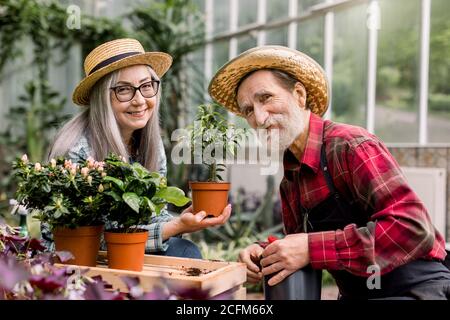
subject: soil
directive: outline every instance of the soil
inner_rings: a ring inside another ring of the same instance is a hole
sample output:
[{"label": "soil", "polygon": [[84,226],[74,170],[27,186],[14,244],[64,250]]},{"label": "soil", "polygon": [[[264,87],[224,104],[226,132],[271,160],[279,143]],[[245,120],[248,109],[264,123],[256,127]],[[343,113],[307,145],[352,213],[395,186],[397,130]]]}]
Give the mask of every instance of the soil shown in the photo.
[{"label": "soil", "polygon": [[186,273],[187,276],[197,276],[211,272],[211,271],[204,269],[203,270],[195,267],[185,268],[187,267],[182,266],[182,268]]}]

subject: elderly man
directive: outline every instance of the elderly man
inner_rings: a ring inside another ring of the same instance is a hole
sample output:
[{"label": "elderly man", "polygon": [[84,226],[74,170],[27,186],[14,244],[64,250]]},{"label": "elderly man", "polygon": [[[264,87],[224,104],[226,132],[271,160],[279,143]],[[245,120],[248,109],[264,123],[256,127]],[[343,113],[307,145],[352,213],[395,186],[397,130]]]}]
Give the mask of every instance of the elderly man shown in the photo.
[{"label": "elderly man", "polygon": [[[284,176],[280,188],[286,237],[269,245],[264,249],[257,244],[251,245],[240,253],[239,260],[247,264],[248,281],[260,281],[263,275],[272,275],[268,285],[275,285],[297,270],[309,265],[316,269],[327,269],[335,278],[342,299],[383,299],[387,298],[446,299],[450,298],[450,272],[442,262],[446,255],[444,239],[434,227],[423,204],[408,184],[397,163],[381,140],[360,127],[332,122],[321,118],[328,106],[329,92],[326,76],[319,64],[303,53],[281,46],[264,46],[248,50],[226,64],[214,76],[209,86],[209,92],[212,98],[229,110],[245,118],[252,128],[264,128],[272,132],[279,131],[279,148],[283,153]],[[369,276],[380,276],[380,286],[367,286]],[[262,270],[254,262],[259,260]]]}]

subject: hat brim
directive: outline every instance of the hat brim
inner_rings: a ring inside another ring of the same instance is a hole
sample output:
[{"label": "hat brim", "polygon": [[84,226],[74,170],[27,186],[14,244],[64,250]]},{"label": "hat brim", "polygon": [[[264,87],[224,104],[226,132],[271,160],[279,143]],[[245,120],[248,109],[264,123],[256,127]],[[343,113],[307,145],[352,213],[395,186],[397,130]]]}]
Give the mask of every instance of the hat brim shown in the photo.
[{"label": "hat brim", "polygon": [[121,59],[97,70],[82,80],[75,89],[72,96],[72,99],[75,104],[83,106],[89,105],[89,100],[90,92],[95,83],[104,76],[116,70],[133,65],[149,65],[155,72],[160,79],[165,74],[172,64],[172,57],[166,53],[160,52],[148,52],[131,56]]},{"label": "hat brim", "polygon": [[307,92],[307,98],[306,105],[312,112],[321,116],[326,112],[329,102],[329,86],[325,72],[318,63],[308,56],[296,50],[280,46],[263,46],[248,50],[230,61],[219,69],[209,84],[208,91],[212,98],[230,111],[238,115],[243,116],[238,105],[236,100],[237,86],[244,76],[253,71],[263,69],[277,69],[286,72],[303,84]]}]

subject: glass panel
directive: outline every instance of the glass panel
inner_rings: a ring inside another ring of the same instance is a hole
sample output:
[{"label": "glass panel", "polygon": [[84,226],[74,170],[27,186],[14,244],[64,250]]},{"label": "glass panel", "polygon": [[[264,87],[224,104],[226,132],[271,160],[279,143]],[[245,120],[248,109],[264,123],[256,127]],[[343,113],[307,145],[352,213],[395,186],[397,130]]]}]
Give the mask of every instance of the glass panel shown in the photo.
[{"label": "glass panel", "polygon": [[279,28],[266,30],[266,44],[269,45],[280,45],[287,46],[288,34],[288,28],[286,27],[283,27]]},{"label": "glass panel", "polygon": [[365,126],[365,121],[367,73],[367,40],[366,13],[367,5],[359,5],[346,10],[338,11],[335,16],[334,33],[334,53],[332,95],[332,120],[363,126]]},{"label": "glass panel", "polygon": [[192,0],[192,2],[196,8],[198,8],[199,11],[204,12],[205,8],[205,0]]},{"label": "glass panel", "polygon": [[298,0],[298,13],[301,14],[302,14],[310,8],[310,7],[318,4],[324,2],[324,0]]},{"label": "glass panel", "polygon": [[238,38],[238,54],[243,52],[247,50],[256,46],[257,44],[257,39],[256,37],[257,33],[255,33],[251,32],[251,33],[244,35]]},{"label": "glass panel", "polygon": [[323,66],[323,53],[324,43],[323,39],[324,29],[324,21],[323,17],[320,17],[300,22],[298,25],[298,49],[303,52],[310,56],[318,62]]},{"label": "glass panel", "polygon": [[385,142],[418,142],[418,96],[419,60],[420,52],[419,48],[420,38],[420,0],[381,0],[380,4],[381,14],[381,27],[379,31],[378,46],[376,107],[375,118],[375,131]]},{"label": "glass panel", "polygon": [[266,5],[267,18],[266,21],[268,22],[281,19],[289,17],[288,16],[289,4],[289,0],[267,0]]},{"label": "glass panel", "polygon": [[216,35],[220,33],[225,32],[229,30],[229,19],[230,1],[228,0],[214,0],[213,7],[214,5],[214,30],[213,34]]},{"label": "glass panel", "polygon": [[432,0],[431,19],[430,42],[430,58],[429,81],[429,97],[428,104],[429,108],[428,121],[429,142],[450,142],[450,61],[449,57],[450,51],[450,2],[447,0]]},{"label": "glass panel", "polygon": [[257,20],[258,4],[258,0],[248,0],[242,1],[243,0],[239,1],[239,5],[238,10],[239,10],[238,23],[239,26],[243,26],[248,24],[255,23]]},{"label": "glass panel", "polygon": [[213,50],[213,65],[212,63],[213,70],[213,74],[222,66],[228,61],[229,53],[229,41],[227,40],[221,40],[223,41],[218,41],[214,43]]},{"label": "glass panel", "polygon": [[[187,72],[187,76],[189,80],[189,84],[187,88],[189,95],[190,106],[195,106],[204,103],[204,98],[206,90],[208,83],[205,83],[204,68],[205,56],[203,47],[190,54],[188,60],[189,67],[186,68]],[[189,119],[185,120],[188,122],[195,118],[196,108],[187,108],[189,113]]]}]

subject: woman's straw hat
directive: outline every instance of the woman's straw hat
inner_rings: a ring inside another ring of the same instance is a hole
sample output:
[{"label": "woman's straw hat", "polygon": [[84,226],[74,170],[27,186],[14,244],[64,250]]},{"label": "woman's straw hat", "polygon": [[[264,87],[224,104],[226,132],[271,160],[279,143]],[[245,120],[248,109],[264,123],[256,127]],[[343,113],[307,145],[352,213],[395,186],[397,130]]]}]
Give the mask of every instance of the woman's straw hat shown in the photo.
[{"label": "woman's straw hat", "polygon": [[283,46],[261,46],[246,51],[241,54],[224,65],[215,75],[211,81],[208,89],[209,93],[214,100],[236,114],[242,115],[236,101],[237,87],[243,77],[247,74],[253,71],[263,69],[277,69],[288,73],[303,84],[307,92],[307,98],[306,105],[312,112],[321,116],[325,113],[328,107],[329,99],[329,91],[327,78],[325,72],[317,62],[303,53]]},{"label": "woman's straw hat", "polygon": [[172,64],[172,57],[166,53],[160,52],[146,52],[140,42],[134,39],[119,39],[107,42],[97,47],[90,52],[86,58],[84,64],[84,68],[86,76],[78,85],[74,91],[72,96],[73,102],[79,105],[89,105],[89,100],[90,92],[95,83],[104,76],[114,71],[124,67],[141,64],[150,66],[160,78],[163,76]]}]

